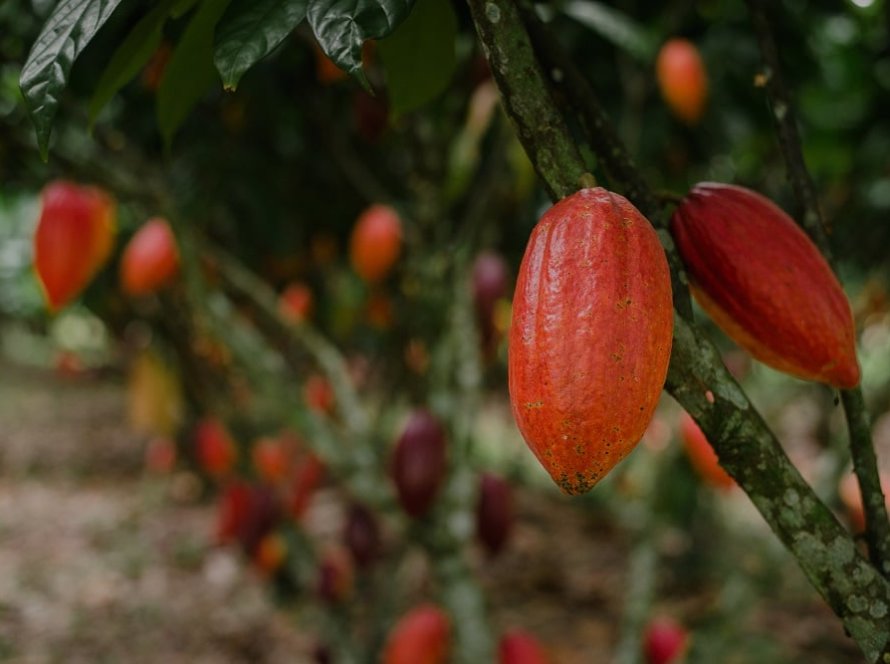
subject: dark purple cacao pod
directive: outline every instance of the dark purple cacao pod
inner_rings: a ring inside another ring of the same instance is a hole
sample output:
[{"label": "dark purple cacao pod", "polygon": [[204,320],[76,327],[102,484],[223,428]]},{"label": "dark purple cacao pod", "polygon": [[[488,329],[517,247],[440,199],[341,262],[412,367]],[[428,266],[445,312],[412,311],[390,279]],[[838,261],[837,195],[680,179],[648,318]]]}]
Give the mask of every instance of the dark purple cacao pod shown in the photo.
[{"label": "dark purple cacao pod", "polygon": [[446,472],[446,449],[445,432],[441,424],[429,411],[421,409],[415,411],[410,415],[405,428],[396,445],[392,460],[391,474],[396,487],[399,501],[406,513],[415,518],[423,516],[430,508],[439,490]]},{"label": "dark purple cacao pod", "polygon": [[480,491],[477,506],[477,536],[488,552],[492,555],[498,554],[503,548],[509,537],[512,527],[514,518],[512,493],[510,485],[504,479],[485,472],[480,479]]}]

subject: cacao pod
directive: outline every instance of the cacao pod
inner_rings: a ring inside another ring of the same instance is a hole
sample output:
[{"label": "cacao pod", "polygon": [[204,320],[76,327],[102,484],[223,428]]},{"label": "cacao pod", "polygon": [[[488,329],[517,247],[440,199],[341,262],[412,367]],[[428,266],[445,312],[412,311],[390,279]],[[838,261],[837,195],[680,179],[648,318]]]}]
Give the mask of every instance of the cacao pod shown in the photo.
[{"label": "cacao pod", "polygon": [[423,516],[431,507],[442,483],[446,470],[446,450],[445,431],[437,419],[428,411],[421,409],[415,411],[410,415],[405,428],[396,445],[392,458],[391,473],[396,488],[399,501],[406,513],[415,518]]},{"label": "cacao pod", "polygon": [[122,289],[129,295],[144,295],[152,293],[169,283],[179,270],[179,254],[175,238],[169,224],[161,218],[153,218],[146,222],[130,240],[122,256],[120,271]]},{"label": "cacao pod", "polygon": [[50,311],[56,311],[74,299],[89,283],[108,258],[112,247],[116,220],[116,208],[112,199],[99,188],[80,186],[70,182],[59,180],[48,184],[43,190],[41,198],[42,207],[34,238],[34,266]]},{"label": "cacao pod", "polygon": [[668,618],[656,618],[650,622],[645,631],[643,645],[646,664],[679,664],[684,656],[688,645],[688,635],[685,629],[676,622]]},{"label": "cacao pod", "polygon": [[287,542],[282,534],[274,532],[264,535],[257,545],[253,558],[254,563],[261,573],[268,577],[274,576],[283,566],[287,558],[288,553]]},{"label": "cacao pod", "polygon": [[498,664],[548,664],[550,660],[540,643],[530,634],[522,630],[514,630],[503,635],[499,641],[498,650]]},{"label": "cacao pod", "polygon": [[501,478],[485,472],[480,479],[479,499],[477,505],[476,517],[477,521],[477,536],[489,553],[494,556],[502,550],[509,537],[513,523],[513,505],[511,488],[507,482]]},{"label": "cacao pod", "polygon": [[279,310],[282,316],[291,323],[300,323],[306,321],[310,317],[313,307],[313,297],[311,289],[305,284],[300,282],[296,282],[291,284],[281,293],[279,301]]},{"label": "cacao pod", "polygon": [[491,354],[499,340],[494,318],[495,307],[498,301],[504,298],[508,295],[510,277],[509,270],[505,260],[499,255],[489,250],[478,255],[473,265],[472,274],[473,297],[477,321],[480,331],[483,351],[487,354]]},{"label": "cacao pod", "polygon": [[667,41],[660,50],[656,62],[656,76],[662,95],[672,112],[685,123],[692,125],[699,121],[704,112],[707,98],[707,75],[698,49],[686,39],[676,38]]},{"label": "cacao pod", "polygon": [[389,273],[395,264],[401,252],[402,240],[402,222],[397,212],[391,207],[379,204],[370,206],[360,215],[352,232],[350,243],[350,259],[354,270],[366,282],[374,283],[382,281]]},{"label": "cacao pod", "polygon": [[258,477],[267,483],[274,484],[281,482],[290,474],[292,460],[288,450],[282,440],[268,437],[256,440],[251,449],[251,457],[252,463]]},{"label": "cacao pod", "polygon": [[198,423],[194,434],[197,460],[201,468],[210,475],[217,477],[225,475],[231,472],[237,460],[237,449],[235,444],[224,425],[215,418],[207,418]]},{"label": "cacao pod", "polygon": [[509,340],[509,388],[513,413],[522,436],[557,484],[569,495],[586,492],[631,451],[641,439],[654,412],[666,376],[672,339],[672,306],[670,277],[665,254],[650,223],[623,197],[598,187],[579,191],[548,209],[534,229],[521,264],[513,301],[513,318]]},{"label": "cacao pod", "polygon": [[317,592],[323,601],[333,604],[340,603],[348,599],[352,593],[354,584],[354,571],[351,557],[345,549],[338,547],[331,547],[323,555],[319,566]]},{"label": "cacao pod", "polygon": [[344,541],[358,567],[366,567],[373,562],[379,553],[381,544],[379,527],[376,519],[372,513],[362,505],[354,504],[350,508],[347,516],[344,537]]},{"label": "cacao pod", "polygon": [[255,559],[260,544],[266,536],[270,534],[280,520],[282,513],[280,501],[274,491],[268,487],[248,484],[238,480],[227,485],[220,497],[217,521],[217,538],[220,544],[224,544],[235,541],[240,544],[244,552]]},{"label": "cacao pod", "polygon": [[833,272],[814,244],[786,213],[766,198],[745,188],[717,183],[700,183],[695,186],[676,210],[671,220],[671,230],[690,277],[692,293],[705,311],[733,340],[759,360],[777,369],[805,379],[820,381],[839,387],[849,388],[859,384],[860,372],[856,357],[854,324],[849,304]]},{"label": "cacao pod", "polygon": [[401,618],[391,631],[387,639],[382,660],[383,664],[446,664],[450,647],[451,626],[448,617],[436,606],[428,604],[414,609]]},{"label": "cacao pod", "polygon": [[731,489],[735,484],[733,479],[719,464],[718,456],[697,424],[688,413],[682,412],[680,424],[680,432],[686,453],[693,467],[707,483],[719,489]]}]

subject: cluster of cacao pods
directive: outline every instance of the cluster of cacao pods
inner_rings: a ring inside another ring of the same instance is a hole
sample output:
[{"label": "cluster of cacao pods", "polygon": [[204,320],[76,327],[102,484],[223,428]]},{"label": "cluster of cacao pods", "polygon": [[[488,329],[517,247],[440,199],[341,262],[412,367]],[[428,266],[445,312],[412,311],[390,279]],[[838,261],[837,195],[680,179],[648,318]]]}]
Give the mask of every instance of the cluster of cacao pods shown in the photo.
[{"label": "cluster of cacao pods", "polygon": [[[113,248],[116,220],[116,204],[110,196],[99,188],[79,185],[59,179],[47,185],[42,192],[40,214],[34,236],[34,267],[50,311],[56,311],[72,301],[82,292],[110,257]],[[146,295],[166,286],[177,273],[179,260],[178,249],[172,232],[165,219],[155,218],[146,222],[129,242],[122,255],[120,277],[122,291],[130,295]]]}]

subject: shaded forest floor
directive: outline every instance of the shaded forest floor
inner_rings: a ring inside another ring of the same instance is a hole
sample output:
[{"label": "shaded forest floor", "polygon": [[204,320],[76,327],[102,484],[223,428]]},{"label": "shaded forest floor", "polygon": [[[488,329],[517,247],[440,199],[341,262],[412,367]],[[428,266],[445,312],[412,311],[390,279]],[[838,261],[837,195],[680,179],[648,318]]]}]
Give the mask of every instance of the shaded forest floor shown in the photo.
[{"label": "shaded forest floor", "polygon": [[[260,579],[232,552],[211,546],[214,507],[195,499],[184,476],[154,477],[143,472],[143,443],[126,430],[124,386],[110,379],[62,379],[52,373],[0,363],[0,662],[129,663],[308,662],[312,641],[286,613],[276,610]],[[498,628],[523,626],[545,640],[557,664],[607,663],[618,639],[630,548],[628,536],[606,518],[559,499],[523,492],[519,498],[519,521],[508,551],[495,561],[476,560]],[[660,595],[672,599],[655,608],[706,626],[709,636],[698,638],[693,661],[845,664],[863,661],[834,618],[806,584],[797,568],[779,551],[766,558],[730,546],[725,555],[739,557],[739,566],[756,569],[766,561],[780,560],[780,568],[754,576],[773,580],[754,591],[755,600],[736,621],[726,596],[752,594],[744,575],[719,588],[704,582],[686,583],[681,565],[659,578]],[[719,634],[721,647],[710,645]]]}]

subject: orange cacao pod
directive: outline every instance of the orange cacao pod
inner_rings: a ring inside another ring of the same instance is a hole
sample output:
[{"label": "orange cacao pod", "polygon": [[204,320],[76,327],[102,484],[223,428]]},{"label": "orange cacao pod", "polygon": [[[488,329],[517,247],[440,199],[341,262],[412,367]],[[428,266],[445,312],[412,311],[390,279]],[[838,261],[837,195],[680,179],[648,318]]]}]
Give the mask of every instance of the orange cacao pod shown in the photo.
[{"label": "orange cacao pod", "polygon": [[498,645],[498,664],[549,664],[550,660],[544,649],[534,636],[522,630],[514,630],[502,635]]},{"label": "orange cacao pod", "polygon": [[559,202],[544,214],[532,233],[520,269],[513,302],[513,318],[509,342],[509,387],[513,414],[524,439],[557,484],[568,494],[585,493],[636,446],[650,422],[666,376],[672,339],[672,306],[670,277],[666,257],[653,228],[641,213],[623,197],[599,188],[583,189]]},{"label": "orange cacao pod", "polygon": [[798,377],[848,388],[858,384],[860,377],[855,351],[855,329],[850,307],[841,286],[815,245],[787,214],[766,198],[745,188],[717,183],[700,183],[694,187],[674,213],[670,227],[691,279],[691,289],[699,304],[733,340],[765,364]]},{"label": "orange cacao pod", "polygon": [[656,77],[663,97],[674,114],[688,125],[696,124],[704,113],[707,97],[707,75],[698,49],[686,39],[676,38],[667,41],[660,50],[656,62]]},{"label": "orange cacao pod", "polygon": [[697,424],[689,414],[685,412],[681,414],[680,433],[685,450],[692,466],[707,483],[719,489],[729,489],[733,487],[735,482],[732,478],[719,464],[718,456],[708,441],[705,435]]},{"label": "orange cacao pod", "polygon": [[152,218],[145,223],[130,240],[122,256],[120,271],[121,282],[124,292],[130,295],[145,295],[156,291],[170,282],[179,270],[179,253],[175,237],[167,221],[161,218]]},{"label": "orange cacao pod", "polygon": [[46,185],[42,193],[42,207],[34,238],[34,265],[50,310],[55,311],[72,301],[87,285],[109,256],[112,247],[116,216],[115,203],[105,192],[97,188],[80,186],[70,182],[59,180]]},{"label": "orange cacao pod", "polygon": [[382,659],[383,664],[446,664],[450,642],[450,622],[445,614],[434,605],[428,604],[414,609],[401,618],[389,634]]},{"label": "orange cacao pod", "polygon": [[359,217],[352,232],[350,242],[350,261],[357,274],[367,282],[374,283],[382,281],[388,275],[398,259],[402,246],[402,222],[396,210],[386,205],[375,204],[366,209]]}]

